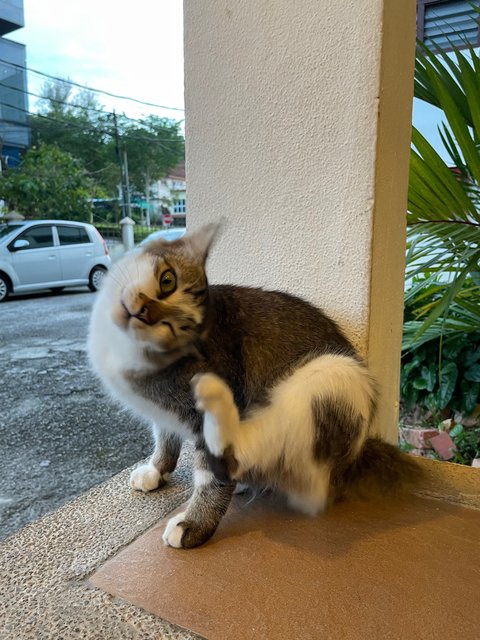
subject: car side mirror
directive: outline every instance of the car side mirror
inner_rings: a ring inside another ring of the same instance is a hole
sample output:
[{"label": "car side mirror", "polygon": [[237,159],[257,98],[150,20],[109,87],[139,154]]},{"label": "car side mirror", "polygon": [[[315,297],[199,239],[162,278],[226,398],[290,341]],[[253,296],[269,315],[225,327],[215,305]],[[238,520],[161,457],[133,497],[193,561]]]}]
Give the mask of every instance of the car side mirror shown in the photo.
[{"label": "car side mirror", "polygon": [[17,239],[13,244],[12,248],[14,251],[27,248],[30,246],[30,242],[28,240],[24,239]]}]

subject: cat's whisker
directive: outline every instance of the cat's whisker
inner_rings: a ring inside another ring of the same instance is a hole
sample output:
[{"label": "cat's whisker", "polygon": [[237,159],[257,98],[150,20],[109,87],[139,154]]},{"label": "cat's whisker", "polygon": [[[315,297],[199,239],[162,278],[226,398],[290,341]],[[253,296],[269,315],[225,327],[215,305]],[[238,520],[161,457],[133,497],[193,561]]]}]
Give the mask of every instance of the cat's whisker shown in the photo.
[{"label": "cat's whisker", "polygon": [[108,275],[110,279],[111,279],[122,289],[125,283],[120,281],[117,277],[115,270],[111,270]]},{"label": "cat's whisker", "polygon": [[123,287],[124,285],[125,287],[128,282],[129,278],[129,275],[121,261],[119,261],[116,265],[120,274],[124,279],[124,282],[121,283]]}]

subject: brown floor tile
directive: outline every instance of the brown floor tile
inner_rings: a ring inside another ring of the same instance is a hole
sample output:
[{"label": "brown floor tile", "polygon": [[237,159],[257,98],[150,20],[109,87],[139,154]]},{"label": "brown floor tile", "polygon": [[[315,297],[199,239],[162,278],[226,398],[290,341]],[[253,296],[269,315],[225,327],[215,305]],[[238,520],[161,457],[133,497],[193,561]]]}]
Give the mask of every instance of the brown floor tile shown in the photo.
[{"label": "brown floor tile", "polygon": [[394,503],[345,503],[337,505],[326,515],[312,519],[294,514],[263,498],[246,505],[244,498],[236,498],[215,536],[207,545],[193,550],[178,550],[165,547],[161,539],[165,521],[151,529],[97,571],[91,579],[93,585],[212,640],[375,639],[453,639],[472,640],[479,637],[478,614],[480,603],[480,512],[437,501],[413,497],[405,501]]}]

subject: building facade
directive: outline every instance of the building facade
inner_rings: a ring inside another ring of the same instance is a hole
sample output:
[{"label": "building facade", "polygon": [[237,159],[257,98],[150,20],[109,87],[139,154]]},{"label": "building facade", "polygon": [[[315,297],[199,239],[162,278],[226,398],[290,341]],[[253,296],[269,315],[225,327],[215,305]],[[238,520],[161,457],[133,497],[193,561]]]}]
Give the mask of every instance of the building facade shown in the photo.
[{"label": "building facade", "polygon": [[151,186],[151,195],[149,204],[150,208],[150,218],[153,223],[162,222],[166,214],[168,220],[170,215],[172,222],[167,226],[185,227],[187,211],[186,204],[186,182],[185,165],[183,162],[169,172],[166,177],[158,181]]},{"label": "building facade", "polygon": [[29,145],[28,110],[28,101],[26,71],[26,50],[25,46],[10,39],[5,36],[24,26],[24,11],[23,0],[0,0],[0,139],[2,163],[3,167],[14,167],[19,165],[21,154]]}]

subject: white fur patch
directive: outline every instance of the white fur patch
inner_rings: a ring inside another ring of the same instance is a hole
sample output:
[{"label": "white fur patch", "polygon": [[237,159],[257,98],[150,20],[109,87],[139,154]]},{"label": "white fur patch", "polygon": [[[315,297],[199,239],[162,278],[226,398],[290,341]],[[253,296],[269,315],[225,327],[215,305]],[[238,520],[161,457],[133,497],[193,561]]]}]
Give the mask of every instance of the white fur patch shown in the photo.
[{"label": "white fur patch", "polygon": [[166,527],[162,538],[166,546],[170,546],[176,548],[182,548],[181,540],[184,532],[184,529],[178,523],[182,522],[185,518],[185,512],[181,512],[183,513],[178,514],[169,520]]},{"label": "white fur patch", "polygon": [[225,437],[224,430],[219,428],[216,418],[209,413],[204,414],[203,430],[205,442],[210,452],[215,456],[221,457],[228,445],[228,441]]},{"label": "white fur patch", "polygon": [[214,477],[213,473],[207,470],[203,469],[194,469],[194,483],[195,487],[207,485],[213,481]]},{"label": "white fur patch", "polygon": [[307,489],[304,494],[288,493],[288,503],[295,509],[307,515],[314,516],[324,511],[327,505],[330,481],[330,467],[326,464],[316,466],[316,470],[311,473],[310,485]]},{"label": "white fur patch", "polygon": [[146,464],[140,466],[133,470],[130,476],[130,486],[135,490],[147,492],[157,489],[160,483],[161,475],[159,471],[152,464]]}]

